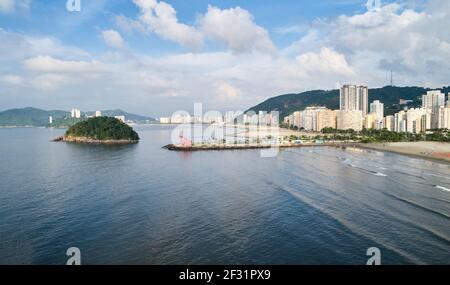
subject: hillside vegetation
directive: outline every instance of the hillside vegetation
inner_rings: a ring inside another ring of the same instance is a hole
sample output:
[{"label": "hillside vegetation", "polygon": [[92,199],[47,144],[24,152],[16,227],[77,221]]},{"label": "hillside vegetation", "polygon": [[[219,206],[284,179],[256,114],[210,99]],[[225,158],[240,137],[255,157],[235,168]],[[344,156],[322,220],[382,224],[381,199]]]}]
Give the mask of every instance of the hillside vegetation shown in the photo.
[{"label": "hillside vegetation", "polygon": [[85,121],[80,122],[70,127],[67,131],[65,135],[67,137],[79,137],[102,141],[105,140],[120,140],[139,141],[139,136],[131,127],[117,119],[110,117],[97,117],[95,118],[91,118]]}]

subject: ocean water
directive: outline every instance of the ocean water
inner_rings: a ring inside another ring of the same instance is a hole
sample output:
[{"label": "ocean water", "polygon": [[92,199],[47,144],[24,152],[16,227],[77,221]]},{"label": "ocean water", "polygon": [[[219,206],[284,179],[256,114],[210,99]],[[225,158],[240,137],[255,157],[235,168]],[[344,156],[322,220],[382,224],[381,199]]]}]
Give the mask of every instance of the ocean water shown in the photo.
[{"label": "ocean water", "polygon": [[135,128],[141,137],[140,144],[125,146],[101,146],[55,143],[48,140],[63,134],[63,130],[39,129],[0,129],[0,264],[65,264],[67,247],[80,247],[82,264],[365,264],[368,258],[365,251],[372,246],[381,249],[381,264],[450,264],[450,165],[401,155],[371,151],[358,152],[325,147],[284,149],[274,158],[260,158],[260,150],[216,151],[184,153],[165,150],[160,147],[169,143],[172,126],[148,126]]}]

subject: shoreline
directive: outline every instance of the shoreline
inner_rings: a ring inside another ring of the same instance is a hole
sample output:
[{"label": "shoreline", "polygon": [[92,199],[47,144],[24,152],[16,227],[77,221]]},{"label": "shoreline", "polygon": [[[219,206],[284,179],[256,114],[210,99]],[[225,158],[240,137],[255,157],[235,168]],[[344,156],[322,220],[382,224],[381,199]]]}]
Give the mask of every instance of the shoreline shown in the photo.
[{"label": "shoreline", "polygon": [[433,142],[426,141],[422,142],[398,142],[376,143],[356,143],[353,145],[357,148],[393,153],[403,155],[435,161],[444,162],[450,164],[450,143],[442,142]]},{"label": "shoreline", "polygon": [[131,144],[135,144],[139,142],[138,140],[98,140],[90,138],[84,137],[70,137],[63,136],[55,138],[51,141],[56,142],[62,142],[75,143],[82,144],[103,145],[120,145]]},{"label": "shoreline", "polygon": [[350,148],[387,152],[418,158],[447,163],[450,164],[450,143],[440,142],[399,142],[395,143],[391,142],[387,143],[372,143],[350,142],[338,142],[334,143],[319,143],[297,144],[261,145],[256,144],[226,145],[202,145],[186,147],[170,144],[162,147],[168,150],[181,152],[204,151],[240,150],[261,149],[278,148],[282,149],[287,148],[314,147],[321,147]]}]

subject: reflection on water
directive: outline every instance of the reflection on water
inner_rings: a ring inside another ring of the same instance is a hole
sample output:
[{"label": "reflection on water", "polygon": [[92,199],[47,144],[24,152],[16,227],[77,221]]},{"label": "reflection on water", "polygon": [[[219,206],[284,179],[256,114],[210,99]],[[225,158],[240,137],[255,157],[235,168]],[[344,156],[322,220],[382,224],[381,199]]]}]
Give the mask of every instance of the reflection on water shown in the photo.
[{"label": "reflection on water", "polygon": [[125,146],[96,146],[48,142],[64,131],[41,129],[0,129],[0,220],[0,264],[66,264],[65,250],[72,245],[81,248],[83,264],[205,264],[253,263],[259,264],[365,264],[367,247],[380,247],[384,264],[448,264],[450,260],[450,168],[448,164],[374,151],[358,152],[329,148],[307,148],[283,149],[275,158],[261,158],[259,150],[191,152],[171,152],[161,148],[170,141],[171,126],[137,127],[141,139],[140,144]]}]

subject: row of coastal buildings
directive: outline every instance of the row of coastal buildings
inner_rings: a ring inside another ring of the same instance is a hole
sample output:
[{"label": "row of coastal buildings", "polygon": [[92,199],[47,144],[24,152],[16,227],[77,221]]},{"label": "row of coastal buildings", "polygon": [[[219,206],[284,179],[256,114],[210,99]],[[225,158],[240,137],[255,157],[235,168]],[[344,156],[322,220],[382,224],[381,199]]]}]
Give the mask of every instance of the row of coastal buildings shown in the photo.
[{"label": "row of coastal buildings", "polygon": [[445,94],[440,91],[429,91],[422,96],[422,108],[413,108],[401,111],[394,115],[384,116],[384,104],[378,100],[376,100],[369,104],[368,97],[368,86],[345,85],[340,88],[340,110],[331,110],[325,107],[308,107],[302,111],[298,111],[284,118],[284,124],[289,126],[308,131],[314,131],[318,132],[325,128],[331,128],[341,130],[347,130],[352,129],[360,132],[363,128],[368,129],[386,129],[390,131],[416,133],[421,133],[431,129],[450,129],[450,98],[445,102]]},{"label": "row of coastal buildings", "polygon": [[[71,115],[69,116],[73,119],[79,119],[82,117],[82,113],[80,109],[74,108],[71,111]],[[102,117],[102,112],[98,110],[96,110],[93,116],[91,115],[84,114],[84,117],[87,118],[98,117]],[[125,117],[126,116],[115,116],[116,119],[118,119],[123,122],[126,122]],[[54,120],[53,116],[49,116],[49,124],[52,124]]]}]

